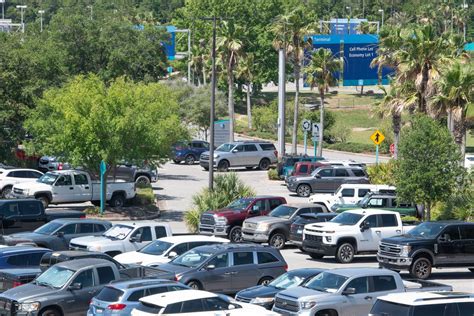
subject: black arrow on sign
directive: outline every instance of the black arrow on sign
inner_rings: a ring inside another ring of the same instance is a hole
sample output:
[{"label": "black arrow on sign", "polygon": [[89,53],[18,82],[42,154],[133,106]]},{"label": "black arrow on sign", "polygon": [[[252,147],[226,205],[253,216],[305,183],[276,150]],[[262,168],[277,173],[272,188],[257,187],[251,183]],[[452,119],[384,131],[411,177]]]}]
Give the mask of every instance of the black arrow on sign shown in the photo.
[{"label": "black arrow on sign", "polygon": [[378,143],[379,141],[379,136],[380,136],[378,132],[377,132],[375,136],[375,142]]}]

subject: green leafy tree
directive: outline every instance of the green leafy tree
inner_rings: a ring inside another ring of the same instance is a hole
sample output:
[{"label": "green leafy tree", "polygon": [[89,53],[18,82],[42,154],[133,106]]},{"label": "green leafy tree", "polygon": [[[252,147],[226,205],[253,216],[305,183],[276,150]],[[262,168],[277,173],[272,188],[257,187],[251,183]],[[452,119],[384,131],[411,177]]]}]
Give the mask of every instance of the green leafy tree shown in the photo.
[{"label": "green leafy tree", "polygon": [[460,157],[459,149],[454,142],[452,137],[447,129],[434,120],[426,116],[417,116],[412,119],[411,125],[403,130],[403,136],[400,141],[399,153],[394,172],[394,176],[398,198],[407,201],[412,201],[418,204],[424,205],[424,219],[431,220],[431,208],[435,203],[447,201],[462,181],[465,170],[459,163]]},{"label": "green leafy tree", "polygon": [[237,68],[237,76],[242,79],[243,79],[246,84],[246,96],[247,110],[248,128],[251,129],[252,127],[252,117],[251,100],[251,96],[252,84],[254,79],[255,63],[254,55],[251,52],[243,57]]}]

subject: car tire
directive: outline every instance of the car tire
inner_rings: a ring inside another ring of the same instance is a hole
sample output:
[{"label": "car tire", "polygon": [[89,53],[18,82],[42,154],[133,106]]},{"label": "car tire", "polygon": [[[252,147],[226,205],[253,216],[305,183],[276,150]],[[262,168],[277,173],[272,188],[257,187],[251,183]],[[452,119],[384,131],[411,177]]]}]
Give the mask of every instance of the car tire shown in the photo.
[{"label": "car tire", "polygon": [[270,160],[266,158],[263,158],[260,162],[258,168],[261,170],[268,170],[270,166]]},{"label": "car tire", "polygon": [[336,258],[337,262],[342,263],[350,263],[352,262],[354,258],[355,252],[354,246],[350,243],[341,243],[343,244],[339,245],[336,251]]},{"label": "car tire", "polygon": [[217,169],[220,172],[227,172],[229,168],[229,162],[227,160],[223,160],[219,162]]},{"label": "car tire", "polygon": [[151,179],[144,175],[140,175],[135,179],[135,183],[138,185],[145,186],[149,186],[151,183]]},{"label": "car tire", "polygon": [[203,168],[205,171],[209,171],[209,168],[208,167],[204,167]]},{"label": "car tire", "polygon": [[180,164],[180,161],[175,159],[173,159],[173,162],[176,164]]},{"label": "car tire", "polygon": [[38,314],[40,315],[38,316],[61,316],[61,313],[56,309],[52,308],[48,308]]},{"label": "car tire", "polygon": [[188,282],[185,284],[191,288],[191,289],[196,290],[202,290],[203,288],[200,282],[195,280],[192,280]]},{"label": "car tire", "polygon": [[91,201],[92,204],[97,207],[100,207],[100,203],[102,202],[99,201]]},{"label": "car tire", "polygon": [[48,197],[46,196],[40,196],[35,199],[39,200],[43,205],[44,209],[46,209],[49,205],[50,201]]},{"label": "car tire", "polygon": [[237,243],[242,242],[242,230],[240,226],[236,226],[232,228],[229,233],[229,240],[232,242]]},{"label": "car tire", "polygon": [[190,154],[186,156],[185,159],[185,164],[189,165],[193,165],[194,164],[196,159],[195,158],[193,155]]},{"label": "car tire", "polygon": [[297,195],[301,197],[309,197],[311,193],[311,187],[307,184],[302,184],[298,186],[296,190]]},{"label": "car tire", "polygon": [[324,255],[316,253],[309,253],[309,256],[313,259],[321,259],[325,256]]},{"label": "car tire", "polygon": [[109,202],[109,205],[112,207],[120,207],[124,206],[125,202],[125,197],[121,194],[114,194]]},{"label": "car tire", "polygon": [[424,257],[420,257],[416,259],[415,259],[410,268],[409,272],[412,277],[423,280],[428,278],[431,274],[432,266],[431,262],[428,258]]},{"label": "car tire", "polygon": [[258,285],[268,285],[272,280],[273,282],[273,278],[271,277],[270,277],[266,276],[268,277],[263,277],[258,281]]},{"label": "car tire", "polygon": [[0,197],[1,198],[5,199],[9,196],[12,191],[12,186],[7,186],[6,187],[5,186],[1,192]]},{"label": "car tire", "polygon": [[271,235],[269,239],[269,244],[270,246],[280,250],[280,249],[284,248],[286,240],[286,238],[284,234],[280,233],[275,233]]}]

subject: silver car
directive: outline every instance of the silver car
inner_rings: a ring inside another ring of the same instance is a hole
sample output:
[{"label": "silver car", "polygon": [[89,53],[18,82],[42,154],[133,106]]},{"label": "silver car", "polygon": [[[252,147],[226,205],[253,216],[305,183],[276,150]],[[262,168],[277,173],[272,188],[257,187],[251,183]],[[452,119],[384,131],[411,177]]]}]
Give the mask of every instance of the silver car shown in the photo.
[{"label": "silver car", "polygon": [[[243,167],[250,169],[257,167],[261,170],[268,170],[271,164],[275,164],[278,159],[278,153],[274,145],[270,142],[258,141],[240,141],[236,142],[223,144],[214,151],[214,160],[213,167],[219,171],[224,172],[230,168]],[[200,155],[200,164],[205,170],[209,170],[209,152],[207,151]]]}]

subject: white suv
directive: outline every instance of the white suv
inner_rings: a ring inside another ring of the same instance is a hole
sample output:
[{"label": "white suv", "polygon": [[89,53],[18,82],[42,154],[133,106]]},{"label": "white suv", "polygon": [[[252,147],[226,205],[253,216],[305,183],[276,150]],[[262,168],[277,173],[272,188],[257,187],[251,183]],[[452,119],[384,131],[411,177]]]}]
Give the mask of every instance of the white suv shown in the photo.
[{"label": "white suv", "polygon": [[183,236],[174,236],[161,238],[152,242],[139,250],[125,253],[115,256],[114,259],[123,264],[139,264],[145,266],[156,266],[160,264],[167,263],[175,257],[180,255],[196,247],[220,243],[229,243],[228,239],[213,236],[195,235],[187,235]]},{"label": "white suv", "polygon": [[34,169],[4,169],[0,168],[0,198],[7,198],[10,194],[14,185],[19,183],[30,182],[35,181],[44,174]]}]

